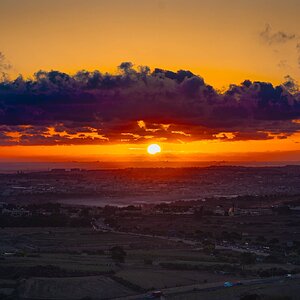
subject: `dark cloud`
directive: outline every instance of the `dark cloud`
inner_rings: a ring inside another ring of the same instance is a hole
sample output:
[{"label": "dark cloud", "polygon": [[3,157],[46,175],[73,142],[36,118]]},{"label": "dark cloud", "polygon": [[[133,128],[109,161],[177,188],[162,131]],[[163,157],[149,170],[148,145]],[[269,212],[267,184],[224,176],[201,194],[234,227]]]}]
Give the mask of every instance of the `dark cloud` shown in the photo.
[{"label": "dark cloud", "polygon": [[282,85],[291,93],[294,94],[299,92],[299,86],[295,79],[293,78],[289,75],[288,75],[284,77],[285,81]]},{"label": "dark cloud", "polygon": [[10,70],[12,66],[11,65],[7,60],[5,56],[1,51],[0,54],[0,82],[7,80],[8,80],[8,73],[7,75],[8,70]]},{"label": "dark cloud", "polygon": [[280,31],[274,32],[270,24],[266,24],[265,27],[265,28],[260,34],[260,36],[264,42],[270,45],[277,44],[282,44],[292,40],[296,39],[296,35],[292,33],[287,33],[283,31]]},{"label": "dark cloud", "polygon": [[284,69],[290,68],[290,65],[289,65],[287,60],[285,59],[282,60],[281,59],[277,65],[279,67],[277,68]]},{"label": "dark cloud", "polygon": [[300,42],[298,42],[296,46],[297,51],[298,55],[298,65],[300,69]]},{"label": "dark cloud", "polygon": [[232,140],[248,140],[286,138],[299,130],[300,123],[294,120],[300,119],[300,97],[294,80],[287,76],[284,85],[274,87],[271,83],[245,81],[239,85],[233,85],[224,93],[217,92],[214,88],[206,84],[202,78],[189,71],[180,70],[176,72],[159,69],[152,71],[147,67],[134,68],[130,61],[119,65],[119,73],[114,75],[98,72],[81,71],[72,76],[58,71],[45,72],[41,71],[37,72],[32,80],[26,80],[20,77],[12,81],[5,81],[0,84],[0,145],[38,145],[75,144],[132,143],[141,143],[156,140],[178,142],[184,142],[207,139]]}]

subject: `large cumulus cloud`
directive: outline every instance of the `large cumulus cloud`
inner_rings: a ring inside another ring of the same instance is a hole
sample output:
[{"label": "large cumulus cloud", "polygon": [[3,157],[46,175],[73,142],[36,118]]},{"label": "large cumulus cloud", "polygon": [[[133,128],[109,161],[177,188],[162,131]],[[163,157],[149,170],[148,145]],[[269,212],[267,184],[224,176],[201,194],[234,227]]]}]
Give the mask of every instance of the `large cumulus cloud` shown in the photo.
[{"label": "large cumulus cloud", "polygon": [[147,66],[134,69],[132,63],[126,62],[119,65],[119,73],[114,75],[105,73],[81,71],[72,76],[58,71],[45,72],[41,71],[37,72],[32,80],[26,80],[20,77],[12,81],[4,80],[0,85],[0,145],[17,145],[94,144],[140,142],[155,140],[178,142],[184,142],[207,139],[232,140],[243,140],[285,138],[300,130],[300,97],[294,81],[289,77],[283,85],[274,87],[271,83],[245,81],[239,85],[232,85],[226,92],[221,93],[205,83],[203,79],[189,71],[180,70],[176,72],[160,69],[150,70]]}]

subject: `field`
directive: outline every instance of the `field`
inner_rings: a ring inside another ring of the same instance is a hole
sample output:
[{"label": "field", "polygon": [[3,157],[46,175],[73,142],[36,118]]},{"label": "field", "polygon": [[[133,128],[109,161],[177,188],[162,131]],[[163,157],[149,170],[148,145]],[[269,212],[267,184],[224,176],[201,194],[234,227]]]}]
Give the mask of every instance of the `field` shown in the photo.
[{"label": "field", "polygon": [[[112,299],[118,296],[125,296],[153,289],[166,288],[208,282],[225,281],[229,276],[220,275],[213,272],[187,271],[178,272],[162,268],[160,264],[167,261],[176,262],[184,261],[192,263],[210,259],[210,256],[195,251],[190,247],[181,243],[155,238],[113,233],[99,233],[86,228],[8,228],[0,230],[0,248],[4,254],[0,261],[0,273],[2,280],[15,280],[16,289],[14,294],[25,299],[47,299],[63,299],[80,299],[84,296],[89,296],[96,299]],[[125,262],[121,264],[115,263],[110,256],[109,249],[119,244],[125,249],[127,254]],[[23,278],[21,285],[16,284]],[[65,294],[66,290],[73,292]],[[2,294],[5,292],[3,284]],[[20,251],[13,255],[16,250]]]},{"label": "field", "polygon": [[133,294],[134,292],[109,278],[104,276],[90,276],[88,277],[58,278],[31,278],[25,281],[20,287],[20,297],[26,299],[63,299],[67,300],[72,299],[81,299],[85,297],[90,297],[100,299],[109,299]]},{"label": "field", "polygon": [[[125,299],[138,295],[144,295],[149,291],[159,289],[170,291],[167,299],[199,299],[195,287],[212,286],[222,288],[225,281],[237,282],[241,280],[252,280],[257,269],[284,268],[286,272],[291,272],[295,266],[289,265],[259,263],[241,267],[236,261],[240,254],[232,251],[218,251],[218,255],[199,250],[197,245],[187,245],[180,240],[164,239],[156,237],[119,233],[104,233],[96,232],[89,228],[2,228],[0,232],[0,247],[2,255],[0,259],[0,295],[6,299],[51,299],[55,300],[68,299],[82,299],[87,296],[93,299],[113,299],[120,297]],[[110,249],[115,246],[122,246],[126,253],[125,262],[116,262],[111,255]],[[217,295],[221,291],[210,291],[211,296]]]},{"label": "field", "polygon": [[284,243],[290,240],[300,240],[300,232],[299,228],[300,224],[298,217],[292,217],[288,215],[270,216],[236,216],[232,218],[225,216],[203,216],[197,219],[189,215],[163,215],[143,216],[143,218],[120,218],[116,221],[123,231],[133,231],[138,227],[140,232],[162,235],[173,235],[192,238],[198,238],[205,234],[220,239],[225,238],[224,233],[235,233],[241,235],[246,239],[250,239],[255,240],[258,236],[262,236],[270,240],[275,238]]},{"label": "field", "polygon": [[[119,271],[116,275],[120,277],[141,287],[146,290],[151,290],[187,285],[191,285],[199,283],[214,282],[219,282],[224,280],[224,276],[212,273],[207,272],[187,271],[163,270],[159,269],[139,269],[123,270]],[[231,276],[227,276],[226,280],[237,280],[237,277]]]}]

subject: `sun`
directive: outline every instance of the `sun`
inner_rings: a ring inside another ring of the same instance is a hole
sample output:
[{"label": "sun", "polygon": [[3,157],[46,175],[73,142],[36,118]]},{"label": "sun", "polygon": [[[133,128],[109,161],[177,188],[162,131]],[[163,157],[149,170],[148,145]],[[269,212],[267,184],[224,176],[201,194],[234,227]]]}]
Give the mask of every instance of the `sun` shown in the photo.
[{"label": "sun", "polygon": [[152,144],[148,146],[147,151],[150,155],[154,155],[161,152],[161,147],[159,145],[155,144]]}]

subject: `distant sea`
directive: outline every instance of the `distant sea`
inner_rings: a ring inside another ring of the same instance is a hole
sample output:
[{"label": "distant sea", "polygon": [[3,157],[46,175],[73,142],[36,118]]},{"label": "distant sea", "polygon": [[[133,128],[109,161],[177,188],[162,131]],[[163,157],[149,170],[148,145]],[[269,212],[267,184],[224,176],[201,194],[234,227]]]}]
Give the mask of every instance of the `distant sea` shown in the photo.
[{"label": "distant sea", "polygon": [[255,167],[295,165],[300,165],[300,161],[287,161],[257,162],[222,161],[208,161],[210,162],[195,161],[177,162],[171,161],[143,162],[139,161],[135,162],[103,162],[99,161],[83,162],[72,161],[70,162],[0,162],[0,173],[33,172],[50,171],[53,169],[69,169],[76,168],[89,170],[106,169],[114,169],[137,168],[183,168],[196,167],[219,166],[236,166]]}]

